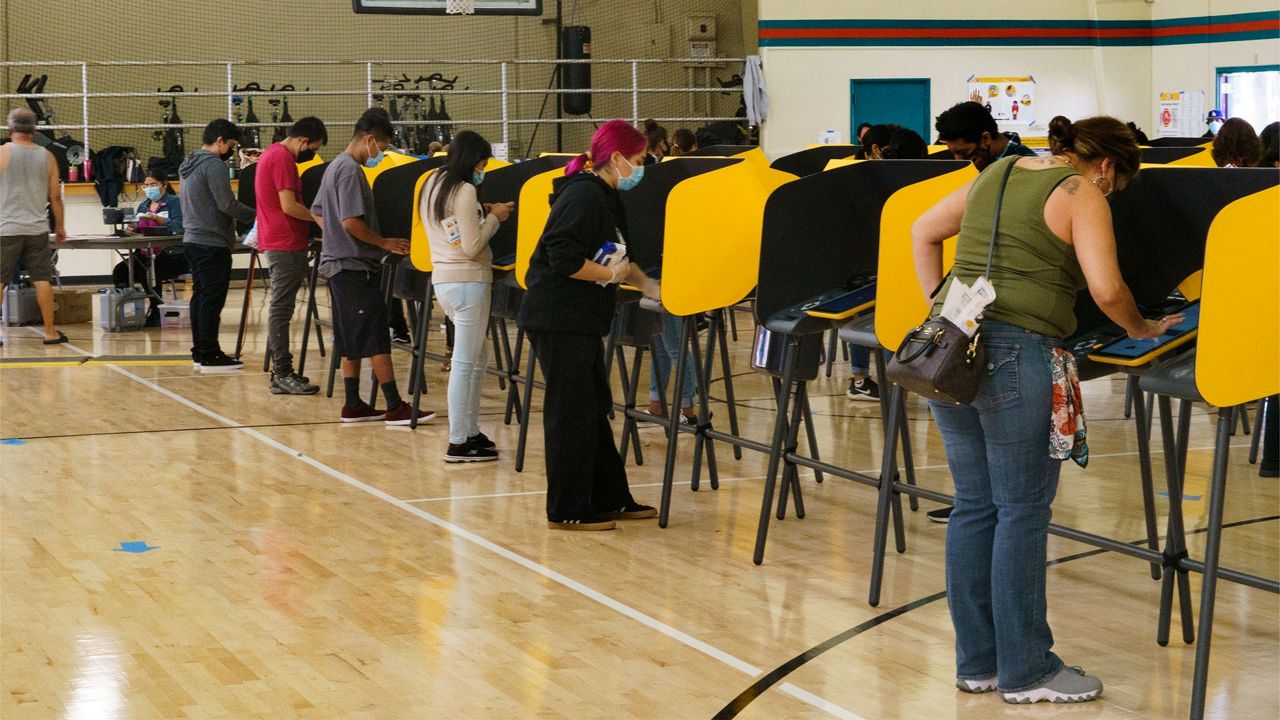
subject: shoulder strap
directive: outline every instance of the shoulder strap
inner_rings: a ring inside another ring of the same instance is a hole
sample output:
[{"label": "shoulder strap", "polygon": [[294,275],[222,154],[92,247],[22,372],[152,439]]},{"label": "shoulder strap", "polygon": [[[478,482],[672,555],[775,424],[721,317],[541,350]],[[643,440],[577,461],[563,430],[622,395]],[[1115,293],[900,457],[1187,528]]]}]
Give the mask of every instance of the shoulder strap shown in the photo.
[{"label": "shoulder strap", "polygon": [[1012,170],[1017,161],[1015,156],[1008,164],[1001,178],[997,194],[988,255],[985,273],[985,277],[990,278],[994,252],[998,235],[998,230],[1004,193]]}]

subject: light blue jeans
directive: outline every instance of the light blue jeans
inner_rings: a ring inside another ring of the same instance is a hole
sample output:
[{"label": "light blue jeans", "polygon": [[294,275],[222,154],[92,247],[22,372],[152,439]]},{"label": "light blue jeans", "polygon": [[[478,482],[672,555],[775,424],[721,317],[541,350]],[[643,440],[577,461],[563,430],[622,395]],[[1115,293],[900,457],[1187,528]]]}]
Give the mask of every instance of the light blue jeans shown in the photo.
[{"label": "light blue jeans", "polygon": [[456,328],[448,389],[448,408],[451,444],[461,444],[480,432],[478,418],[481,390],[487,367],[487,347],[486,338],[490,317],[491,295],[491,282],[461,282],[435,284],[436,296],[442,308]]},{"label": "light blue jeans", "polygon": [[[662,331],[652,339],[651,347],[652,361],[650,384],[650,402],[656,402],[665,395],[671,374],[678,360],[684,318],[663,311],[658,313]],[[680,408],[692,408],[695,391],[695,368],[691,349],[687,354],[686,364],[687,368],[683,379]]]},{"label": "light blue jeans", "polygon": [[1045,571],[1047,534],[1061,463],[1048,457],[1052,389],[1050,350],[1061,342],[1014,326],[989,321],[984,323],[985,369],[975,401],[966,407],[930,402],[943,441],[956,492],[955,506],[948,522],[946,542],[946,578],[949,604],[956,635],[957,678],[976,679],[997,675],[997,688],[1007,692],[1024,690],[1054,675],[1064,664],[1051,650],[1054,638],[1046,620]]}]

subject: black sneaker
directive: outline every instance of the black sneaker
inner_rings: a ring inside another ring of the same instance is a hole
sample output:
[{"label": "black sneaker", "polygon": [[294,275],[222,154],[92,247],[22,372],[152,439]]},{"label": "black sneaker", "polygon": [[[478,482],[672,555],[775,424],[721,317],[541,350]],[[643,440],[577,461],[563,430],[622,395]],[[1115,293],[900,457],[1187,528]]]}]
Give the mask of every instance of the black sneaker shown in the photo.
[{"label": "black sneaker", "polygon": [[207,357],[201,362],[200,367],[201,372],[206,373],[226,373],[238,371],[243,369],[244,365],[242,361],[232,358],[223,353],[219,353],[212,357]]},{"label": "black sneaker", "polygon": [[848,389],[846,394],[849,399],[867,401],[880,401],[880,393],[877,384],[869,378],[865,378],[861,380],[856,380],[851,378]]},{"label": "black sneaker", "polygon": [[945,507],[939,508],[926,513],[929,520],[935,522],[944,524],[949,522],[949,518],[954,508],[950,505]]},{"label": "black sneaker", "polygon": [[470,463],[494,461],[498,460],[498,452],[491,447],[485,447],[468,441],[462,444],[456,444],[450,443],[444,457],[445,463]]},{"label": "black sneaker", "polygon": [[548,520],[547,524],[550,529],[577,531],[597,531],[612,530],[616,528],[615,521],[599,515],[587,518],[559,520],[561,521]]},{"label": "black sneaker", "polygon": [[599,517],[611,520],[621,520],[644,519],[652,518],[657,516],[657,510],[653,507],[632,502],[617,511],[601,513]]},{"label": "black sneaker", "polygon": [[492,449],[496,447],[495,443],[482,433],[478,433],[475,435],[468,438],[465,443],[486,449]]},{"label": "black sneaker", "polygon": [[320,389],[317,385],[311,384],[301,377],[293,373],[278,375],[273,375],[270,384],[270,391],[274,394],[301,395],[313,395],[318,393]]},{"label": "black sneaker", "polygon": [[392,329],[391,332],[391,342],[398,344],[411,345],[412,341],[411,337],[407,330]]}]

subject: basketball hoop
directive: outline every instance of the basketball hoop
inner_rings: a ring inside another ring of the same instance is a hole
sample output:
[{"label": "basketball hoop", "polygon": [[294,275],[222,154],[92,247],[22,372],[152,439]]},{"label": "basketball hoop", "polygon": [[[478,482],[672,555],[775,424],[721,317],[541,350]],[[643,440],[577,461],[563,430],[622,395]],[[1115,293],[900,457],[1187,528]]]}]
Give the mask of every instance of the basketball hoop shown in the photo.
[{"label": "basketball hoop", "polygon": [[446,5],[445,10],[446,14],[457,15],[470,15],[475,14],[475,0],[446,0]]}]

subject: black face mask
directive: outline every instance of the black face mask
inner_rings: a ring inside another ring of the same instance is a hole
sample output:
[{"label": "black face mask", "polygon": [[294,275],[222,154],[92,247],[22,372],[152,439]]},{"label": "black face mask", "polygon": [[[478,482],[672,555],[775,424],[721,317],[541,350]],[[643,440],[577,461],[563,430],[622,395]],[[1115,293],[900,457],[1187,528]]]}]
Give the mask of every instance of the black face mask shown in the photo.
[{"label": "black face mask", "polygon": [[316,156],[316,151],[305,148],[300,149],[296,158],[296,162],[299,164],[305,163],[311,161]]},{"label": "black face mask", "polygon": [[228,151],[220,154],[219,157],[223,162],[227,162],[233,157],[234,153],[234,148],[226,150]]}]

